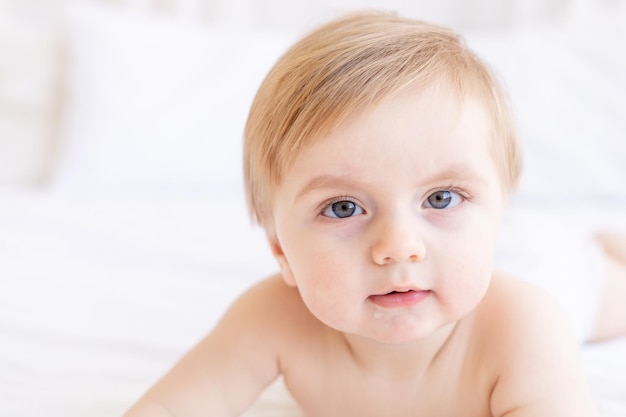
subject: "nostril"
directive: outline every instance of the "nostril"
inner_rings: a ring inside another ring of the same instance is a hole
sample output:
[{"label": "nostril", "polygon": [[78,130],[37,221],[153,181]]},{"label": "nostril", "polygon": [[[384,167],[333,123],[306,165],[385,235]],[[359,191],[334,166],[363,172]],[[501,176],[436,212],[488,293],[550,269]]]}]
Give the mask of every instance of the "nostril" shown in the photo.
[{"label": "nostril", "polygon": [[[396,258],[389,256],[387,256],[380,259],[377,261],[375,258],[375,262],[380,265],[385,265],[390,264],[396,262]],[[415,263],[419,262],[421,258],[418,254],[413,254],[408,256],[408,258],[403,258],[409,262],[414,263]]]}]

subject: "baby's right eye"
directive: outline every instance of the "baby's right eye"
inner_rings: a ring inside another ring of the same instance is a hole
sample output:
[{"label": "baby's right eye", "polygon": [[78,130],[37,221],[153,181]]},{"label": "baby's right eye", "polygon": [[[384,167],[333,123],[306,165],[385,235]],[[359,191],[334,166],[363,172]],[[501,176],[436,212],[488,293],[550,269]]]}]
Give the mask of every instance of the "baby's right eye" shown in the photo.
[{"label": "baby's right eye", "polygon": [[330,204],[322,211],[322,215],[326,217],[333,218],[344,218],[351,217],[357,215],[363,214],[364,210],[358,205],[351,201],[347,200],[340,200],[342,201],[337,201]]}]

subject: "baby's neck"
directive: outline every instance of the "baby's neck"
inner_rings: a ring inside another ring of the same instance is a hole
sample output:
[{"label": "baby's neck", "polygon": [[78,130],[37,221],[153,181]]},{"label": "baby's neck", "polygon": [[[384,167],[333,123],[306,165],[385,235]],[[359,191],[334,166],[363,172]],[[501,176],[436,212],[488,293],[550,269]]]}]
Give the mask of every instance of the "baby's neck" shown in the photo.
[{"label": "baby's neck", "polygon": [[356,364],[365,372],[371,375],[377,375],[382,378],[396,380],[406,378],[412,380],[420,376],[426,376],[427,372],[440,358],[453,339],[454,334],[458,332],[459,323],[455,322],[440,329],[428,337],[400,344],[386,344],[363,337],[349,334],[342,334],[347,348]]}]

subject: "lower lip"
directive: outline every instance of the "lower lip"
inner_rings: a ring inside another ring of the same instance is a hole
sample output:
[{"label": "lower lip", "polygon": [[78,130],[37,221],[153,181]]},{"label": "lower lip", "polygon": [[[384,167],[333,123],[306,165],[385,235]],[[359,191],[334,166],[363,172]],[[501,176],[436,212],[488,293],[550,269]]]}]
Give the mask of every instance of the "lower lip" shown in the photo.
[{"label": "lower lip", "polygon": [[394,292],[382,295],[373,295],[369,296],[369,300],[374,304],[380,307],[387,308],[409,307],[417,304],[426,298],[430,293],[430,291],[409,291],[405,292]]}]

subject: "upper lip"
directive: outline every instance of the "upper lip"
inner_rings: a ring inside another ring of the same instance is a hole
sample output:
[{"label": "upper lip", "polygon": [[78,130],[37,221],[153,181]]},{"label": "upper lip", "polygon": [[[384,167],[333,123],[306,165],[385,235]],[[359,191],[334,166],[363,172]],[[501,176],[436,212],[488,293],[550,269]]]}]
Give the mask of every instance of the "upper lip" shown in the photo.
[{"label": "upper lip", "polygon": [[376,295],[386,295],[395,292],[406,292],[413,291],[417,292],[422,291],[427,291],[425,290],[417,287],[411,286],[405,286],[401,287],[393,287],[387,290],[373,294]]}]

